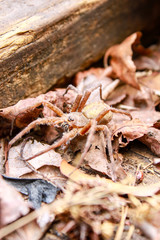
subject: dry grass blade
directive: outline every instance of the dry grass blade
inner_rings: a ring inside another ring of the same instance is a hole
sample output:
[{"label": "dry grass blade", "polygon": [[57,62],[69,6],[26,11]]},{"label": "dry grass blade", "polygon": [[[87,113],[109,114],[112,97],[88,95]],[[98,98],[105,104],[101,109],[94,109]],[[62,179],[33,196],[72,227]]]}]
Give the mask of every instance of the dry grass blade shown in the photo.
[{"label": "dry grass blade", "polygon": [[44,206],[38,210],[34,211],[26,216],[25,216],[10,224],[0,229],[0,239],[6,236],[19,228],[20,228],[34,220],[43,214],[46,210],[46,206]]},{"label": "dry grass blade", "polygon": [[129,229],[128,233],[125,240],[130,240],[131,239],[135,229],[135,226],[133,225],[131,225]]},{"label": "dry grass blade", "polygon": [[[160,187],[160,182],[155,183],[155,184],[140,186],[131,186],[119,183],[115,183],[112,181],[108,179],[97,177],[95,177],[88,175],[77,169],[70,177],[71,180],[78,183],[87,183],[93,182],[101,184],[103,184],[103,185],[105,189],[104,192],[107,189],[108,192],[115,192],[121,194],[131,194],[137,196],[147,197],[148,196],[152,196],[157,192],[159,191]],[[60,167],[61,173],[67,177],[71,174],[70,173],[74,170],[74,167],[69,164],[64,160],[63,160]]]},{"label": "dry grass blade", "polygon": [[121,240],[122,238],[123,231],[125,223],[126,215],[127,217],[128,207],[124,208],[123,206],[122,208],[122,212],[121,219],[118,229],[116,233],[115,239],[113,240]]}]

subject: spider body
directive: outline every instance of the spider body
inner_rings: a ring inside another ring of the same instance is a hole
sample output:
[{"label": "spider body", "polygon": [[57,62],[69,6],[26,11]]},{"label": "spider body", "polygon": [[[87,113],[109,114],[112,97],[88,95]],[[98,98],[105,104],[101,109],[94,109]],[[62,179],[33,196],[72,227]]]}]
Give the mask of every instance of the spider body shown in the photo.
[{"label": "spider body", "polygon": [[[65,114],[64,115],[64,123],[65,121],[68,125],[70,129],[75,128],[81,128],[87,125],[91,119],[96,119],[96,118],[102,111],[106,110],[110,110],[110,107],[106,104],[104,102],[100,101],[101,102],[96,102],[88,104],[82,109],[82,112],[72,112]],[[112,112],[113,111],[108,111],[103,117],[100,121],[100,123],[106,124],[111,120],[113,115]]]},{"label": "spider body", "polygon": [[86,117],[85,116],[82,112],[70,112],[72,113],[65,114],[65,117],[68,124],[71,128],[81,128],[85,126],[89,121],[90,120]]},{"label": "spider body", "polygon": [[[103,111],[108,109],[108,110],[110,109],[109,105],[106,104],[102,101],[98,101],[100,102],[94,102],[87,105],[82,109],[82,112],[86,118],[91,119],[96,119],[97,116]],[[100,122],[101,124],[102,122],[106,124],[112,119],[112,115],[113,117],[112,111],[108,111],[103,117]]]}]

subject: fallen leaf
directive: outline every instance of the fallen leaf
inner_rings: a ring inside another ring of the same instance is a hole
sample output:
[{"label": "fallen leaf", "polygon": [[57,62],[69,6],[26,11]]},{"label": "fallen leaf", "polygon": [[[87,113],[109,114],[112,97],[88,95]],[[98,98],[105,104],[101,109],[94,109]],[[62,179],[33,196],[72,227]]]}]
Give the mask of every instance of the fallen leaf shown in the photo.
[{"label": "fallen leaf", "polygon": [[155,106],[159,103],[160,99],[159,95],[157,95],[157,91],[160,91],[160,83],[159,85],[160,79],[160,74],[155,72],[151,72],[149,73],[145,73],[141,76],[137,76],[138,79],[141,87],[140,91],[128,85],[121,85],[116,88],[108,97],[106,102],[110,105],[112,105],[118,103],[117,98],[123,105],[130,106],[138,108],[142,110],[153,110]]},{"label": "fallen leaf", "polygon": [[[17,146],[11,148],[8,155],[8,168],[7,175],[9,175],[11,177],[19,177],[27,173],[32,172],[32,170],[28,167],[26,165],[24,161],[20,160],[20,152],[22,144],[22,143]],[[62,160],[61,155],[53,150],[51,150],[46,153],[35,158],[29,161],[28,162],[36,169],[38,169],[43,166],[47,165],[59,167]],[[25,159],[49,147],[49,145],[40,143],[35,140],[32,143],[32,140],[29,140],[26,144],[23,153],[23,158]]]},{"label": "fallen leaf", "polygon": [[40,114],[41,113],[43,113],[43,116],[46,117],[55,116],[56,114],[46,106],[42,107],[42,103],[44,100],[50,102],[60,108],[65,112],[67,112],[76,98],[77,93],[73,91],[70,91],[63,96],[65,89],[58,89],[55,91],[51,91],[45,94],[42,94],[35,98],[29,98],[22,100],[21,100],[16,104],[10,107],[4,108],[5,109],[0,109],[0,117],[1,127],[0,136],[7,134],[12,131],[14,127],[22,128],[26,127],[29,123],[36,119]]},{"label": "fallen leaf", "polygon": [[138,111],[132,111],[131,114],[134,119],[136,119],[134,118],[138,119],[143,122],[149,126],[153,126],[154,125],[158,122],[159,122],[160,118],[160,112],[153,110],[142,110]]},{"label": "fallen leaf", "polygon": [[10,223],[14,221],[20,217],[25,215],[30,211],[29,206],[30,205],[26,203],[18,192],[12,187],[3,180],[1,176],[0,177],[0,210],[1,216],[0,227],[1,227]]},{"label": "fallen leaf", "polygon": [[20,192],[25,195],[27,195],[29,196],[29,200],[32,204],[33,208],[37,209],[38,208],[41,206],[41,202],[49,203],[53,202],[56,196],[59,189],[52,184],[44,180],[40,179],[36,179],[14,178],[8,177],[3,175],[3,177],[6,182],[14,187]]},{"label": "fallen leaf", "polygon": [[110,106],[113,106],[121,103],[127,96],[127,94],[123,93],[125,94],[120,94],[119,96],[107,99],[105,102]]},{"label": "fallen leaf", "polygon": [[42,108],[38,108],[41,104],[39,100],[36,98],[28,98],[24,100],[21,100],[16,104],[10,107],[5,108],[0,110],[0,116],[14,123],[17,127],[22,128],[28,125],[28,124],[39,116],[40,112],[42,112]]},{"label": "fallen leaf", "polygon": [[[85,85],[88,85],[91,80],[93,84],[93,80],[97,79],[97,82],[102,79],[108,76],[112,73],[112,69],[97,68],[93,68],[93,67],[88,70],[82,72],[78,72],[76,75],[74,79],[74,82],[75,86],[78,86],[83,82],[84,85],[84,79],[85,81]],[[87,77],[89,77],[91,76],[94,78],[90,79]],[[108,79],[109,81],[109,78]]]},{"label": "fallen leaf", "polygon": [[[90,171],[93,173],[105,174],[109,177],[113,177],[111,175],[111,167],[109,158],[106,153],[107,143],[104,137],[104,136],[103,132],[98,132],[94,133],[93,139],[91,142],[90,147],[84,158],[83,162],[81,163],[81,167],[86,169],[86,171]],[[87,139],[88,138],[83,136],[79,136],[71,141],[68,154],[72,152],[74,156],[76,155],[76,157],[71,157],[72,161],[72,165],[76,166],[78,165],[84,150]],[[124,179],[126,176],[125,172],[122,167],[121,165],[122,161],[120,159],[117,154],[115,157],[116,160],[115,165],[115,169],[114,169],[117,179]]]},{"label": "fallen leaf", "polygon": [[[109,176],[110,176],[110,170],[108,166],[109,164],[107,158],[105,146],[103,138],[105,138],[102,136],[104,135],[99,132],[96,132],[93,137],[93,142],[92,140],[91,145],[88,152],[87,153],[82,164],[84,166],[88,166],[93,169]],[[72,141],[70,145],[70,150],[71,148],[74,154],[78,151],[81,151],[82,154],[86,143],[86,140],[88,139],[80,137],[79,138]],[[73,160],[73,164],[76,165],[78,164],[81,156],[81,154],[80,154]]]},{"label": "fallen leaf", "polygon": [[117,137],[118,137],[120,133],[122,135],[119,138],[119,143],[122,147],[126,146],[129,142],[141,137],[142,136],[147,133],[149,126],[143,122],[138,119],[134,119],[129,121],[124,121],[123,123],[117,124],[113,133],[112,132],[112,137],[116,136]]},{"label": "fallen leaf", "polygon": [[138,77],[138,79],[141,85],[146,87],[150,93],[150,97],[152,101],[154,104],[154,106],[158,105],[160,102],[160,73],[156,72],[150,72],[148,75],[144,76]]},{"label": "fallen leaf", "polygon": [[114,105],[118,103],[120,103],[124,105],[134,107],[138,107],[135,104],[135,99],[137,99],[137,95],[140,95],[142,97],[143,95],[144,99],[145,97],[144,93],[142,96],[142,93],[142,92],[130,86],[125,84],[126,85],[121,85],[116,88],[109,96],[107,99],[106,103],[110,105]]},{"label": "fallen leaf", "polygon": [[150,127],[145,135],[138,139],[150,148],[153,153],[160,157],[160,130],[152,127]]},{"label": "fallen leaf", "polygon": [[156,44],[158,45],[153,45],[148,48],[149,52],[149,54],[145,56],[138,56],[134,61],[135,64],[137,69],[140,70],[147,69],[151,70],[158,71],[160,70],[160,44]]},{"label": "fallen leaf", "polygon": [[140,89],[140,86],[138,82],[135,74],[136,70],[136,67],[133,61],[132,62],[133,49],[143,48],[140,44],[140,39],[142,34],[139,32],[135,32],[137,33],[134,33],[128,37],[120,44],[115,45],[109,48],[106,52],[104,58],[104,62],[105,68],[108,64],[108,60],[109,62],[109,63],[112,67],[113,71],[118,78],[128,84],[137,89]]}]

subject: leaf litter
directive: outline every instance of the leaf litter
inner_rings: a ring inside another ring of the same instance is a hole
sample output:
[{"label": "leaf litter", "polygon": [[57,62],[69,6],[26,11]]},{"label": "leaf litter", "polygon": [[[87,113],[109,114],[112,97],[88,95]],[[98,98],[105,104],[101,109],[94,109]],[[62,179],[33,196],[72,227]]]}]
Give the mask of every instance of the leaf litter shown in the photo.
[{"label": "leaf litter", "polygon": [[[16,105],[0,110],[1,127],[0,131],[1,141],[1,171],[4,175],[0,179],[0,238],[11,239],[64,239],[151,239],[155,240],[160,238],[159,214],[160,210],[160,170],[159,165],[160,147],[159,126],[160,116],[160,99],[159,66],[160,58],[158,44],[145,49],[140,43],[141,33],[137,32],[126,38],[123,42],[108,49],[104,57],[104,68],[92,68],[83,72],[77,73],[73,82],[75,87],[70,86],[66,89],[56,89],[40,96],[19,101]],[[4,147],[9,138],[8,150]]]}]

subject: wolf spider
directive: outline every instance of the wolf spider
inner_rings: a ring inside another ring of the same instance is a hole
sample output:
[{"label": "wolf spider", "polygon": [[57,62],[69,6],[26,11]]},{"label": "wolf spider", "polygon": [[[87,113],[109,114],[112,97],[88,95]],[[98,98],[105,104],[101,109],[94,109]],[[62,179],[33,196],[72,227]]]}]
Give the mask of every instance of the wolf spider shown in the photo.
[{"label": "wolf spider", "polygon": [[[62,110],[50,103],[51,102],[43,101],[40,103],[45,106],[46,106],[55,112],[59,117],[52,117],[40,118],[32,122],[11,140],[8,145],[8,149],[20,138],[27,133],[37,125],[51,125],[55,126],[60,125],[64,130],[62,138],[58,140],[46,149],[24,160],[27,161],[32,159],[51,150],[59,147],[66,144],[78,135],[83,135],[88,134],[87,140],[82,154],[79,163],[75,169],[79,167],[83,160],[90,147],[92,138],[95,131],[103,131],[107,138],[108,151],[110,159],[111,164],[112,168],[110,166],[112,179],[115,180],[114,171],[114,160],[112,151],[111,136],[110,132],[106,124],[110,121],[112,117],[112,113],[119,113],[124,114],[132,118],[130,114],[121,110],[116,109],[110,107],[102,101],[101,95],[102,91],[101,87],[99,84],[100,89],[100,93],[101,101],[92,103],[85,105],[90,95],[97,87],[87,91],[83,94],[77,94],[75,101],[69,113],[63,113]],[[65,93],[70,89],[76,89],[71,85],[69,85]]]}]

